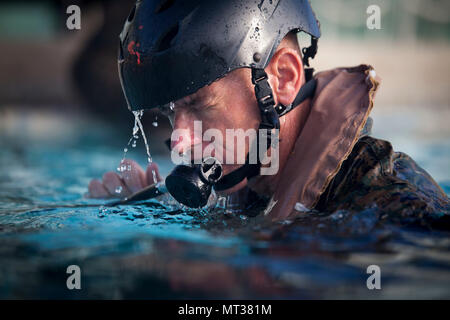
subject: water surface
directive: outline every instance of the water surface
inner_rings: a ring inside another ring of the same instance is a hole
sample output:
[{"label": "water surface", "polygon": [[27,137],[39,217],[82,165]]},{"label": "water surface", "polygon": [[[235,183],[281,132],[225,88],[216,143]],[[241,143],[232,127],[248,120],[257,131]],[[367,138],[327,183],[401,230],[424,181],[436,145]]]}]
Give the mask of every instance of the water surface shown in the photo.
[{"label": "water surface", "polygon": [[[0,298],[285,298],[348,298],[365,299],[394,298],[450,298],[450,239],[448,231],[397,226],[388,222],[382,224],[372,209],[357,213],[339,212],[329,215],[314,213],[297,220],[268,224],[259,215],[255,218],[229,214],[219,207],[212,212],[179,210],[173,206],[152,201],[139,205],[104,208],[101,200],[89,200],[84,197],[90,179],[101,176],[105,171],[116,168],[129,137],[104,126],[75,119],[69,124],[61,124],[61,118],[32,129],[33,120],[29,119],[16,128],[12,127],[0,133]],[[425,167],[431,163],[440,175],[432,174],[449,194],[448,167],[450,156],[448,141],[444,139],[425,145],[419,163]],[[66,286],[66,268],[73,264],[80,266],[82,273],[82,290],[68,290]],[[382,290],[367,290],[367,267],[373,264],[380,266],[382,274]],[[167,154],[152,154],[164,175],[172,168]],[[146,163],[146,153],[140,143],[130,155],[142,164]],[[72,208],[55,207],[64,204],[90,204],[99,206]]]}]

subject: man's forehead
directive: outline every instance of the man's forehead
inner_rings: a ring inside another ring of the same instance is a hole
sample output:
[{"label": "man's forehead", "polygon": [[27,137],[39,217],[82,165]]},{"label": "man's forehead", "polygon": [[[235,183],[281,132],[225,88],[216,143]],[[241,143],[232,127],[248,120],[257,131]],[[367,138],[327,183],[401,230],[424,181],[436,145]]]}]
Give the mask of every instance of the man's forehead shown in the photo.
[{"label": "man's forehead", "polygon": [[194,93],[190,95],[180,99],[174,102],[176,106],[200,106],[205,105],[212,104],[225,95],[226,90],[224,90],[229,84],[231,82],[238,82],[243,84],[241,85],[245,85],[245,79],[250,79],[249,76],[250,69],[246,68],[240,68],[230,72],[222,78],[218,79],[210,84],[203,87]]},{"label": "man's forehead", "polygon": [[176,101],[175,100],[175,105],[178,106],[188,106],[203,105],[208,103],[215,98],[215,90],[212,89],[212,86],[208,85],[207,85],[196,92],[188,96],[182,98]]}]

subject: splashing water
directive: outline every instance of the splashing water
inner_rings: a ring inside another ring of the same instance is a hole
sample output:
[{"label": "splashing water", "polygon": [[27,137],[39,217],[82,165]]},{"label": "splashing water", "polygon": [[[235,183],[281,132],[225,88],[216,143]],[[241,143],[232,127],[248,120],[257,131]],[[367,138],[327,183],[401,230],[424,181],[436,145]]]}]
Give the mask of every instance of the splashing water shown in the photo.
[{"label": "splashing water", "polygon": [[115,193],[117,194],[121,194],[123,189],[122,186],[117,186],[115,189]]},{"label": "splashing water", "polygon": [[[152,164],[152,159],[148,143],[143,127],[141,120],[142,116],[143,116],[144,110],[141,110],[137,111],[133,111],[133,113],[135,117],[135,127],[133,130],[133,136],[137,133],[136,126],[136,124],[141,132],[142,137],[144,141],[145,146],[148,158],[147,159],[149,164]],[[152,171],[153,183],[157,182],[155,170],[153,168]]]},{"label": "splashing water", "polygon": [[[121,172],[125,171],[122,167],[122,165],[125,159],[129,149],[128,148],[132,143],[135,144],[135,143],[138,138],[137,131],[138,133],[139,128],[137,124],[136,118],[135,117],[135,122],[134,124],[132,136],[129,140],[126,146],[123,150],[123,155],[121,160],[120,165],[117,169],[117,171]],[[134,145],[133,148],[135,147]]]},{"label": "splashing water", "polygon": [[[148,163],[150,164],[153,163],[147,139],[146,138],[141,120],[142,116],[143,116],[144,110],[140,110],[138,111],[132,111],[135,118],[132,135],[123,151],[124,151],[119,167],[118,166],[117,171],[121,173],[125,171],[131,171],[131,165],[124,165],[125,158],[129,150],[128,147],[135,148],[137,144],[137,140],[140,138],[138,134],[140,130],[143,138],[146,150]],[[156,173],[154,169],[152,169],[153,184],[157,182],[156,177]],[[115,193],[120,193],[119,191]]]}]

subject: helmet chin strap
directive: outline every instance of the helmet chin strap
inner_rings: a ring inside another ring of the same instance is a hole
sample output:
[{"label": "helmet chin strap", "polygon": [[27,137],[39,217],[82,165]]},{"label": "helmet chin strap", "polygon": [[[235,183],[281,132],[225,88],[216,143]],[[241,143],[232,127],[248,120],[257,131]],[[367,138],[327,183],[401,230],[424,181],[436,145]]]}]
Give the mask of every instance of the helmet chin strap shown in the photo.
[{"label": "helmet chin strap", "polygon": [[[271,146],[272,139],[271,135],[273,129],[280,129],[280,123],[279,118],[292,110],[308,98],[313,96],[317,85],[317,81],[311,77],[300,89],[292,104],[288,106],[281,104],[276,105],[273,97],[273,93],[268,80],[268,77],[264,69],[256,68],[252,68],[252,82],[255,88],[255,94],[260,112],[261,118],[259,129],[267,129],[267,151]],[[257,164],[249,164],[249,152],[247,156],[245,164],[239,168],[224,176],[214,185],[214,190],[222,191],[230,188],[236,185],[246,178],[249,179],[260,174],[261,164],[257,156]],[[256,149],[257,155],[259,155],[259,134],[257,134]],[[312,71],[308,72],[312,75]]]},{"label": "helmet chin strap", "polygon": [[[252,83],[254,84],[255,94],[260,112],[261,118],[259,129],[267,129],[267,151],[271,146],[272,139],[271,135],[273,129],[280,129],[280,123],[279,118],[291,111],[309,97],[313,96],[317,85],[317,81],[311,77],[300,89],[292,104],[285,106],[282,104],[275,105],[272,90],[268,81],[268,77],[264,69],[256,68],[252,68]],[[219,179],[214,185],[214,189],[218,191],[222,191],[230,188],[238,184],[246,178],[249,179],[260,174],[261,163],[257,156],[257,163],[251,164],[249,162],[250,151],[247,155],[245,164]],[[257,154],[259,156],[259,134],[256,134],[257,140],[255,145]],[[165,144],[170,148],[170,139],[168,139]]]}]

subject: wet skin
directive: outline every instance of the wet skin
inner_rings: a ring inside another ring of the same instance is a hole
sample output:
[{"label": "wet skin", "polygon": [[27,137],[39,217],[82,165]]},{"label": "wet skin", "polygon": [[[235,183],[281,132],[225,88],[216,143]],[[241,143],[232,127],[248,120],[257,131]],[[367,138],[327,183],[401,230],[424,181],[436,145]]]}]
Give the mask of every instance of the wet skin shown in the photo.
[{"label": "wet skin", "polygon": [[[171,146],[174,152],[182,153],[191,152],[191,158],[194,159],[193,149],[195,145],[201,144],[202,152],[211,142],[202,141],[202,133],[211,128],[220,130],[224,139],[222,148],[214,150],[213,154],[226,154],[226,129],[257,129],[260,122],[260,116],[254,92],[254,87],[251,81],[251,70],[247,68],[232,71],[224,77],[200,89],[196,93],[176,101],[173,110],[169,115],[173,129],[187,129],[177,141],[173,141]],[[288,35],[281,43],[266,69],[276,103],[288,105],[294,100],[299,89],[305,82],[301,58],[295,37]],[[223,193],[229,194],[238,190],[247,185],[260,194],[271,195],[278,188],[285,188],[287,192],[289,187],[278,185],[279,177],[292,149],[309,111],[309,100],[305,100],[302,105],[281,118],[280,122],[279,169],[277,174],[255,177],[249,181],[245,180]],[[121,173],[109,172],[104,174],[102,180],[92,180],[89,185],[89,195],[94,198],[125,197],[153,183],[152,170],[156,173],[157,179],[161,180],[156,163],[148,166],[145,171],[134,160],[125,159],[124,165],[130,165],[131,170],[127,170]],[[224,164],[224,174],[227,174],[241,166],[241,164]],[[202,121],[202,132],[194,132],[194,121]],[[249,149],[249,142],[246,138],[245,147],[245,155]],[[238,151],[236,147],[232,151],[237,158]],[[119,195],[116,191],[117,187],[123,187]]]}]

